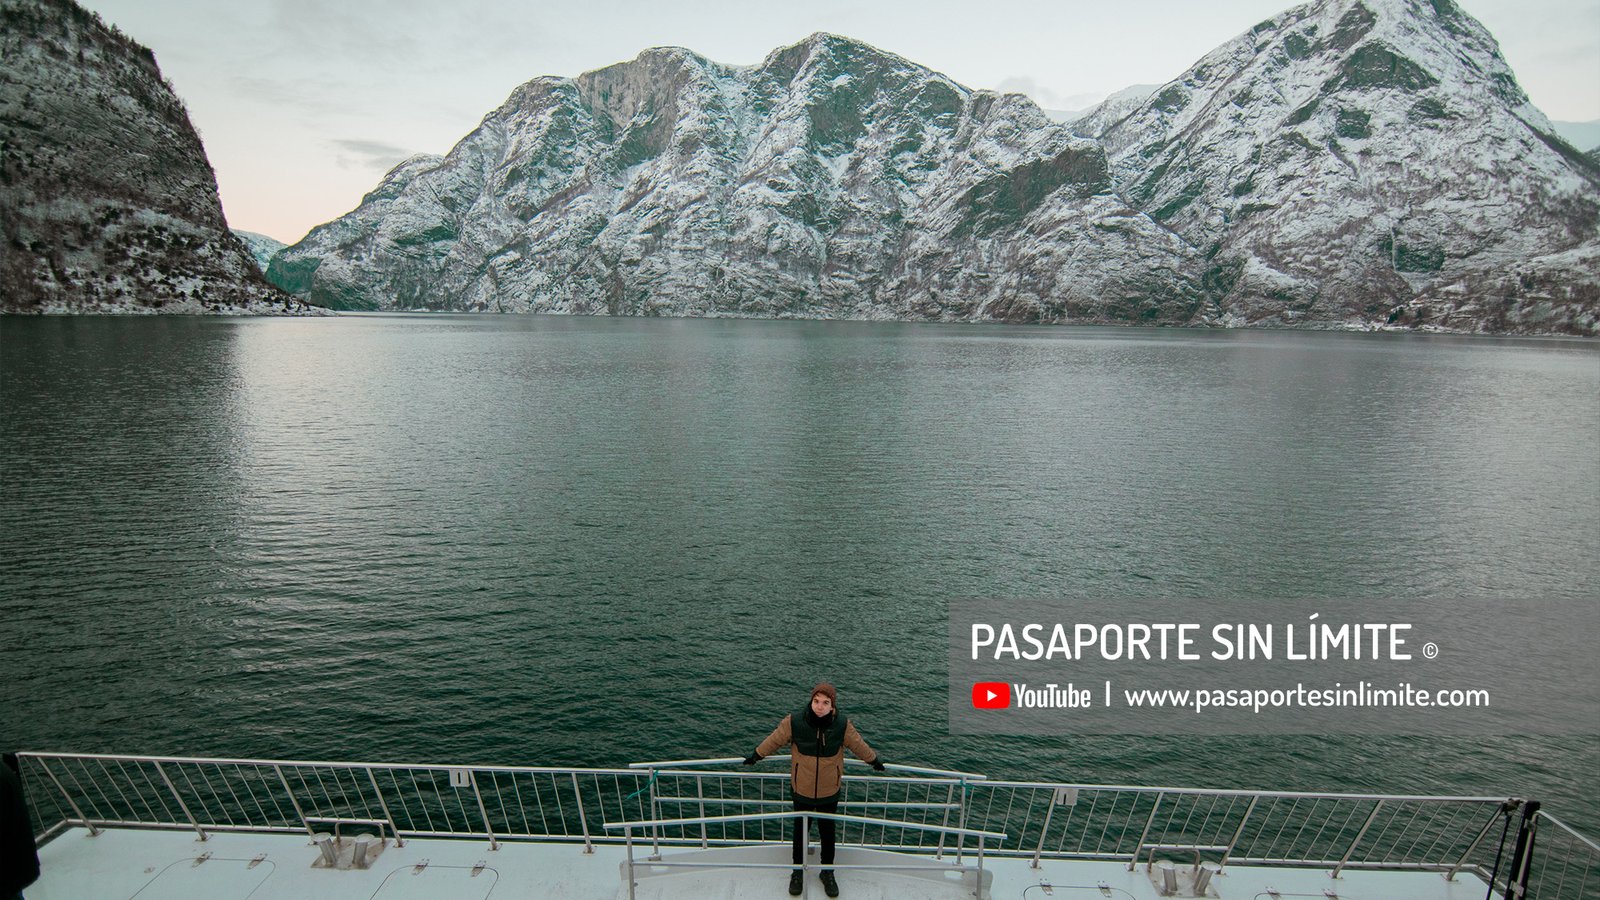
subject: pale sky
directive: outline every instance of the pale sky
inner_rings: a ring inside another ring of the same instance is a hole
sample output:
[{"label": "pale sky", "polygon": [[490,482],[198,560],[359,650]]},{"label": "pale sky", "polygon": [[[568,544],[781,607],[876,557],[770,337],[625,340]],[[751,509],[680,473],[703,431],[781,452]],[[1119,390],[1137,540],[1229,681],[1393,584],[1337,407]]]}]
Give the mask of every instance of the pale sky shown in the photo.
[{"label": "pale sky", "polygon": [[[884,2],[717,0],[527,3],[498,0],[86,0],[85,5],[150,49],[190,110],[217,175],[229,225],[295,243],[311,228],[352,210],[390,167],[415,152],[445,153],[518,85],[540,75],[572,76],[631,58],[651,46],[684,46],[720,63],[748,65],[819,30],[847,35],[933,69],[968,87],[1023,92],[1048,109],[1077,109],[1133,84],[1164,84],[1218,45],[1292,6],[1292,0],[1010,0],[888,0]],[[1600,120],[1600,0],[1457,0],[1495,35],[1526,92],[1552,120]]]}]

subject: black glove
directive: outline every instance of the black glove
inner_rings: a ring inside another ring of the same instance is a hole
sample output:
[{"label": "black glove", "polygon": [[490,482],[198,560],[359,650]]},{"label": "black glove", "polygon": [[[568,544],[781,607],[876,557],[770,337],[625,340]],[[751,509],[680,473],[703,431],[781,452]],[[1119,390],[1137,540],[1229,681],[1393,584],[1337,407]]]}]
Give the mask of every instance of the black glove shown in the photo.
[{"label": "black glove", "polygon": [[869,764],[875,771],[880,772],[885,771],[885,766],[882,760],[881,754],[878,754]]},{"label": "black glove", "polygon": [[752,753],[751,755],[744,759],[743,764],[748,766],[752,766],[761,761],[762,757],[756,753]]}]

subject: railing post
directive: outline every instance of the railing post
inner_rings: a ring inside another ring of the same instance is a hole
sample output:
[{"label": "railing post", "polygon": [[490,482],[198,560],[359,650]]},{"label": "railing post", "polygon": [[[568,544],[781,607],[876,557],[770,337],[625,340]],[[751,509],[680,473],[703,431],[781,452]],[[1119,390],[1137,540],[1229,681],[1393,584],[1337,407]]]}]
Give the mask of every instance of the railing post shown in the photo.
[{"label": "railing post", "polygon": [[1453,882],[1458,872],[1465,867],[1467,860],[1489,832],[1497,819],[1504,815],[1509,815],[1509,810],[1515,808],[1502,805],[1486,823],[1456,863],[1448,871],[1445,876],[1446,881]]},{"label": "railing post", "polygon": [[635,900],[636,883],[634,873],[633,831],[631,826],[624,828],[627,848],[626,874],[628,881],[628,894],[629,900]]},{"label": "railing post", "polygon": [[1379,800],[1376,804],[1342,858],[1331,874],[1331,878],[1338,879],[1343,869],[1353,854],[1356,847],[1364,836],[1384,806],[1385,801]]},{"label": "railing post", "polygon": [[1136,844],[1134,852],[1127,867],[1130,872],[1136,869],[1138,860],[1144,849],[1146,839],[1158,813],[1160,805],[1164,798],[1164,791],[1158,794],[1139,838]]},{"label": "railing post", "polygon": [[1047,807],[1047,814],[1042,827],[1040,839],[1032,861],[1031,867],[1035,869],[1040,868],[1040,861],[1042,854],[1042,850],[1052,820],[1056,797],[1055,791],[1053,789]]},{"label": "railing post", "polygon": [[984,900],[984,859],[985,839],[982,835],[978,835],[978,848],[977,881],[975,893],[977,900]]},{"label": "railing post", "polygon": [[[954,797],[955,784],[952,784],[947,791],[946,805],[941,822],[941,828],[947,828],[949,825],[949,821],[950,814],[949,807]],[[945,843],[948,836],[946,832],[941,830],[935,858],[937,860],[942,860],[945,847]]]},{"label": "railing post", "polygon": [[208,837],[186,805],[170,780],[159,762],[153,762],[154,766],[183,812],[199,836],[200,841],[206,841]]},{"label": "railing post", "polygon": [[1253,797],[1232,838],[1222,855],[1218,869],[1219,874],[1225,868],[1229,858],[1241,839],[1247,823],[1260,800],[1260,794]]},{"label": "railing post", "polygon": [[315,838],[315,833],[310,825],[283,772],[281,766],[275,764],[273,767],[281,782],[291,803],[309,836]]},{"label": "railing post", "polygon": [[1523,814],[1515,840],[1511,865],[1507,878],[1504,896],[1508,900],[1524,900],[1529,896],[1528,887],[1532,870],[1532,861],[1536,838],[1538,813],[1541,806],[1541,802],[1529,800],[1523,804]]},{"label": "railing post", "polygon": [[[967,817],[967,796],[968,788],[966,776],[962,775],[959,785],[961,794],[959,805],[958,828],[964,831],[966,827]],[[957,865],[962,864],[964,857],[964,851],[965,835],[957,834],[957,851],[956,855]]]},{"label": "railing post", "polygon": [[499,847],[497,839],[490,822],[476,777],[477,771],[469,770],[476,801],[489,838],[491,851],[497,851]]},{"label": "railing post", "polygon": [[801,812],[795,823],[799,830],[797,834],[801,854],[802,878],[804,883],[809,883],[809,817],[805,812]]},{"label": "railing post", "polygon": [[[570,772],[575,795],[577,808],[579,813],[581,826],[584,838],[585,854],[593,854],[594,850],[587,824],[581,792],[576,772]],[[630,897],[632,896],[630,887]]]},{"label": "railing post", "polygon": [[88,828],[91,836],[98,836],[100,831],[84,814],[46,763],[42,757],[34,757],[40,767],[60,792],[81,823]]},{"label": "railing post", "polygon": [[399,833],[396,825],[371,768],[369,767],[366,772],[387,822],[395,838],[397,847],[404,847],[404,842]]},{"label": "railing post", "polygon": [[[655,789],[657,770],[652,767],[649,771],[649,777],[646,787],[649,793],[651,817],[652,821],[661,819]],[[660,827],[653,824],[651,828],[652,852],[650,859],[657,860],[661,859],[660,842]]]},{"label": "railing post", "polygon": [[[703,776],[697,775],[696,781],[699,816],[703,819],[706,817],[703,787]],[[706,822],[702,821],[701,825],[702,839],[702,849],[708,849],[708,834]]]}]

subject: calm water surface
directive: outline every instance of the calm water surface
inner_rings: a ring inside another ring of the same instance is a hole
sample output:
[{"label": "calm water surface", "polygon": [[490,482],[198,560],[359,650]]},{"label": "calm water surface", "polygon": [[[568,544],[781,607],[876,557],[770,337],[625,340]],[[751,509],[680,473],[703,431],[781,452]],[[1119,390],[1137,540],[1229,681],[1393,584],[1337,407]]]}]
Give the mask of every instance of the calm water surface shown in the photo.
[{"label": "calm water surface", "polygon": [[0,321],[0,685],[0,744],[44,750],[564,765],[745,754],[819,677],[841,684],[842,704],[889,760],[1047,780],[1536,796],[1590,833],[1600,832],[1600,721],[1584,737],[950,738],[945,717],[944,600],[1093,593],[1173,602],[1199,597],[1594,598],[1600,574],[1600,355],[1589,343],[1410,336],[543,317],[352,316],[328,320],[6,318]]}]

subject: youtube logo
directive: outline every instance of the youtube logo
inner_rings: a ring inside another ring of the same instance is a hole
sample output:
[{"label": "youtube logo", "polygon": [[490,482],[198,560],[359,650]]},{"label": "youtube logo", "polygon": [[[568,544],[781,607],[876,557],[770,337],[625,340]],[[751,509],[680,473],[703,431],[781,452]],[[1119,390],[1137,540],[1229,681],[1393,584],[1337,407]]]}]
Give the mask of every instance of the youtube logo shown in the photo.
[{"label": "youtube logo", "polygon": [[1004,709],[1009,707],[1011,699],[1011,690],[1009,684],[1002,682],[979,682],[973,684],[971,697],[972,705],[978,709]]}]

